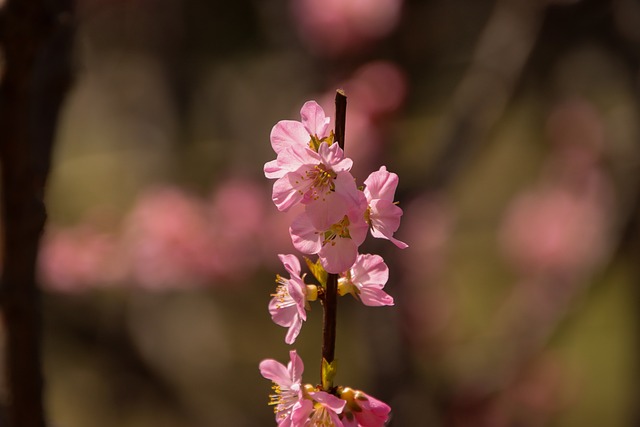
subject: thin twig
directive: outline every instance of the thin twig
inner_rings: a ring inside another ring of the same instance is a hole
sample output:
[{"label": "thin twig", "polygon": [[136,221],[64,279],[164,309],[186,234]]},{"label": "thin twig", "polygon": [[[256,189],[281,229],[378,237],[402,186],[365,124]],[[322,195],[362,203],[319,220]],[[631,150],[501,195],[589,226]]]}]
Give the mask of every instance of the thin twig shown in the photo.
[{"label": "thin twig", "polygon": [[[322,334],[323,338],[322,347],[321,382],[324,386],[325,371],[325,361],[330,364],[334,361],[335,355],[336,330],[337,314],[337,300],[338,278],[338,274],[328,274],[325,296],[323,302],[324,313],[323,316],[323,327]],[[345,128],[346,120],[346,108],[347,100],[346,96],[342,90],[337,90],[335,101],[336,106],[335,123],[335,138],[340,147],[344,149]],[[334,385],[330,384],[325,388],[329,389]]]}]

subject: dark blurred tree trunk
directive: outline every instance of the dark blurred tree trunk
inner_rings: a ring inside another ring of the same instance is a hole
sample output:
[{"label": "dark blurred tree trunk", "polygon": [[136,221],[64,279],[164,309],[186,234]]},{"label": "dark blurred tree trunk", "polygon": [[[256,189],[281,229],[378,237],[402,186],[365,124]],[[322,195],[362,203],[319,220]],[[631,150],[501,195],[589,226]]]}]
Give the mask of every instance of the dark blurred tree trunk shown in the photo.
[{"label": "dark blurred tree trunk", "polygon": [[44,188],[49,169],[51,153],[60,106],[71,82],[71,49],[73,33],[71,0],[8,0],[0,14],[0,42],[4,57],[0,90],[0,152],[2,171],[2,211],[4,236],[3,247],[3,266],[0,299],[6,335],[6,375],[9,398],[7,405],[7,420],[12,427],[45,427],[42,392],[40,292],[36,283],[36,261],[39,242],[45,222]]}]

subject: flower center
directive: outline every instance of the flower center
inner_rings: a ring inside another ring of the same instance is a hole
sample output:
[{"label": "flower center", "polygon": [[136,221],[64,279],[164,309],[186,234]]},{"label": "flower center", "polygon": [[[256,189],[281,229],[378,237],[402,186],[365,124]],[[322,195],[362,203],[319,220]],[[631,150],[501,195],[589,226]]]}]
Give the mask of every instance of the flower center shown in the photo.
[{"label": "flower center", "polygon": [[280,309],[284,307],[295,305],[295,302],[289,293],[287,285],[289,281],[279,275],[276,275],[276,280],[275,280],[278,285],[276,289],[276,293],[271,294],[270,296],[275,297],[277,300],[276,308]]},{"label": "flower center", "polygon": [[310,181],[310,196],[313,200],[317,200],[322,196],[335,190],[334,180],[337,176],[334,171],[321,163],[306,171],[305,175],[305,179]]},{"label": "flower center", "polygon": [[324,232],[324,239],[322,243],[323,246],[328,243],[335,246],[335,241],[337,237],[344,238],[351,238],[348,227],[349,227],[350,222],[346,214],[343,219],[339,222],[332,225],[330,229]]},{"label": "flower center", "polygon": [[283,388],[275,382],[272,387],[274,393],[269,395],[270,400],[269,405],[274,406],[274,413],[279,414],[279,418],[286,418],[297,401],[299,396],[299,388],[298,384],[293,384],[291,388]]},{"label": "flower center", "polygon": [[327,409],[319,403],[315,403],[314,411],[310,418],[310,426],[325,427],[330,427],[334,426],[334,424]]}]

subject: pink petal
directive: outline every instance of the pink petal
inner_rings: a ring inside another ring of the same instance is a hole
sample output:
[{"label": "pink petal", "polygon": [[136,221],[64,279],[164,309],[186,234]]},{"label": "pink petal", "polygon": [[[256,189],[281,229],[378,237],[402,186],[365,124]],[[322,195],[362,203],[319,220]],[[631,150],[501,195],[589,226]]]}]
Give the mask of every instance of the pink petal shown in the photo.
[{"label": "pink petal", "polygon": [[348,171],[336,172],[336,178],[334,179],[335,191],[346,199],[351,209],[357,206],[362,209],[362,211],[366,210],[367,202],[362,191],[358,190],[355,179]]},{"label": "pink petal", "polygon": [[347,213],[349,206],[345,198],[335,192],[331,192],[321,199],[308,203],[305,207],[305,212],[315,229],[320,230],[328,230],[332,225],[337,223],[342,220]]},{"label": "pink petal", "polygon": [[295,178],[299,177],[293,173],[290,172],[275,181],[273,186],[272,199],[279,211],[287,211],[292,206],[302,200],[303,196],[302,192],[295,187],[300,180]]},{"label": "pink petal", "polygon": [[377,199],[387,200],[392,203],[399,180],[397,174],[388,172],[385,166],[381,166],[380,170],[370,174],[368,178],[364,181],[365,187],[364,192],[367,200],[371,201]]},{"label": "pink petal", "polygon": [[299,145],[304,145],[308,144],[310,140],[310,136],[302,123],[296,121],[286,120],[282,120],[273,127],[271,132],[270,137],[272,147],[277,154],[286,149],[292,146]]},{"label": "pink petal", "polygon": [[303,213],[296,217],[293,221],[289,229],[289,230],[294,247],[301,252],[307,254],[316,254],[322,249],[322,238],[317,230],[313,226],[308,216]]},{"label": "pink petal", "polygon": [[285,327],[289,327],[295,320],[298,316],[298,309],[293,305],[286,307],[280,307],[280,302],[276,296],[270,300],[269,305],[269,311],[271,315],[273,322],[280,326]]},{"label": "pink petal", "polygon": [[328,129],[330,122],[330,118],[326,117],[323,109],[314,101],[306,101],[300,112],[302,123],[308,133],[308,134],[315,135],[321,139],[328,135]]},{"label": "pink petal", "polygon": [[391,409],[388,405],[383,402],[368,395],[366,395],[367,399],[366,401],[357,400],[363,410],[355,413],[358,422],[361,426],[374,427],[383,427],[388,420]]},{"label": "pink petal", "polygon": [[264,167],[264,171],[265,177],[271,179],[275,179],[280,178],[285,175],[287,171],[279,166],[277,159],[269,162],[265,163]]},{"label": "pink petal", "polygon": [[346,404],[346,401],[326,392],[322,391],[317,391],[308,393],[313,397],[313,399],[337,414],[340,414],[343,410]]},{"label": "pink petal", "polygon": [[273,359],[264,359],[259,365],[260,372],[263,377],[272,381],[277,384],[282,385],[289,386],[293,383],[290,376],[289,372],[285,366]]},{"label": "pink petal", "polygon": [[356,246],[360,246],[366,238],[369,227],[363,217],[358,220],[352,220],[352,216],[349,216],[350,222],[349,229],[349,233]]},{"label": "pink petal", "polygon": [[356,262],[352,268],[352,280],[359,283],[363,286],[372,285],[380,285],[381,288],[388,281],[389,271],[388,267],[381,256],[368,254],[362,254],[364,255],[359,255]]},{"label": "pink petal", "polygon": [[290,357],[289,370],[291,373],[291,378],[293,378],[295,382],[301,382],[304,369],[304,365],[301,357],[297,354],[296,350],[290,350]]},{"label": "pink petal", "polygon": [[297,426],[304,426],[306,421],[313,410],[313,401],[306,399],[302,399],[293,406],[291,415],[292,425]]},{"label": "pink petal", "polygon": [[305,308],[306,296],[306,286],[302,280],[298,278],[292,278],[287,284],[288,291],[293,300],[296,304],[296,308],[298,314],[302,320],[306,320],[306,312]]},{"label": "pink petal", "polygon": [[290,345],[294,343],[301,330],[302,325],[303,321],[296,313],[294,320],[289,327],[289,328],[285,337],[285,343]]},{"label": "pink petal", "polygon": [[361,288],[359,296],[363,304],[367,306],[391,306],[395,304],[393,298],[381,289],[371,286]]},{"label": "pink petal", "polygon": [[358,246],[352,239],[336,237],[333,241],[326,243],[318,253],[322,265],[328,273],[338,274],[349,270],[356,260]]},{"label": "pink petal", "polygon": [[351,169],[353,163],[351,159],[347,158],[344,158],[344,153],[337,143],[330,146],[325,142],[324,142],[319,145],[318,154],[322,163],[332,168],[336,172],[347,171]]},{"label": "pink petal", "polygon": [[380,199],[382,200],[374,200],[370,203],[371,211],[370,219],[371,221],[371,234],[377,238],[385,238],[391,241],[397,246],[402,249],[403,249],[409,246],[405,243],[400,241],[392,237],[394,232],[399,228],[400,223],[400,219],[403,213],[401,208],[389,201]]},{"label": "pink petal", "polygon": [[292,254],[279,254],[278,257],[287,271],[292,276],[300,277],[301,267],[300,262],[296,256]]}]

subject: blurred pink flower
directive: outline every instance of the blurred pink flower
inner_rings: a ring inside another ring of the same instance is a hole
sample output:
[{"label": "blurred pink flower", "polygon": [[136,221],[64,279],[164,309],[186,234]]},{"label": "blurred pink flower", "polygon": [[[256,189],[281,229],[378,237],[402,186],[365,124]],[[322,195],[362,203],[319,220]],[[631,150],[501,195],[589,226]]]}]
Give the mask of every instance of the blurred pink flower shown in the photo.
[{"label": "blurred pink flower", "polygon": [[[213,192],[206,210],[208,231],[202,230],[211,239],[212,255],[210,261],[204,266],[206,274],[214,278],[222,278],[228,281],[238,282],[249,276],[257,268],[262,264],[264,259],[263,255],[262,242],[269,238],[270,231],[265,226],[265,219],[268,215],[266,210],[270,207],[268,196],[265,195],[263,187],[250,180],[234,178],[221,182],[217,189]],[[272,250],[269,254],[269,258],[273,256]]]},{"label": "blurred pink flower", "polygon": [[269,304],[269,311],[274,322],[280,326],[289,328],[284,341],[288,344],[292,344],[297,337],[306,318],[306,285],[300,276],[301,268],[299,261],[294,255],[284,255],[280,254],[279,258],[290,275],[290,279],[286,279],[278,275],[276,281],[278,284],[277,290]]},{"label": "blurred pink flower", "polygon": [[595,172],[586,182],[583,190],[577,191],[560,182],[553,186],[546,186],[523,193],[514,200],[507,212],[501,232],[501,239],[506,256],[525,274],[540,273],[549,273],[573,276],[597,262],[607,245],[607,216],[611,202],[602,177]]},{"label": "blurred pink flower", "polygon": [[354,109],[364,114],[374,120],[394,112],[400,108],[405,99],[407,90],[407,81],[404,71],[395,63],[388,61],[371,61],[359,67],[344,85],[344,90],[349,94],[350,104],[350,113]]},{"label": "blurred pink flower", "polygon": [[394,304],[393,298],[384,291],[383,288],[388,280],[389,270],[382,257],[378,255],[364,254],[360,254],[353,265],[339,280],[339,291],[342,296],[349,292],[356,298],[362,301],[363,304],[369,306],[389,306]]},{"label": "blurred pink flower", "polygon": [[114,236],[108,233],[99,231],[90,222],[66,229],[50,228],[45,235],[41,244],[38,262],[39,266],[39,275],[44,286],[49,289],[58,291],[71,292],[84,290],[99,286],[107,286],[121,279],[123,270],[116,262],[118,251],[118,245]]},{"label": "blurred pink flower", "polygon": [[[394,114],[400,109],[406,97],[407,89],[407,79],[403,70],[395,63],[388,61],[373,61],[364,64],[359,68],[345,81],[339,84],[349,95],[349,104],[348,125],[346,131],[345,155],[353,160],[354,164],[350,172],[360,182],[365,179],[371,170],[378,167],[382,159],[383,153],[383,145],[386,141],[389,125],[393,123]],[[335,92],[330,90],[320,98],[320,104],[328,108],[333,105]]]},{"label": "blurred pink flower", "polygon": [[131,274],[135,282],[146,288],[157,289],[201,285],[205,282],[211,267],[212,261],[218,251],[213,246],[203,202],[194,197],[190,197],[176,188],[162,188],[149,191],[140,198],[126,220],[124,232],[125,249],[131,262]]},{"label": "blurred pink flower", "polygon": [[[261,186],[250,180],[233,178],[221,183],[208,200],[188,194],[176,187],[162,187],[149,190],[141,194],[131,210],[124,219],[121,228],[106,232],[99,231],[90,219],[70,228],[50,228],[43,240],[39,260],[41,277],[46,286],[59,291],[71,291],[90,287],[128,284],[149,289],[170,289],[242,281],[264,262],[265,258],[272,256],[274,239],[268,226],[270,219],[267,213],[268,201]],[[282,237],[290,242],[285,232]]]},{"label": "blurred pink flower", "polygon": [[389,35],[399,22],[403,0],[291,0],[291,6],[301,39],[316,53],[330,56],[342,54],[365,47],[372,42]]}]

